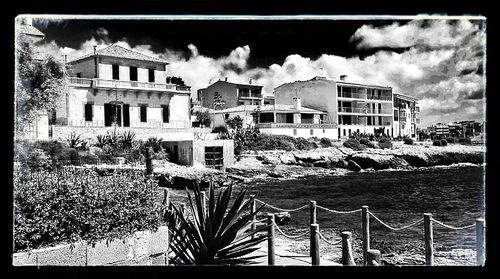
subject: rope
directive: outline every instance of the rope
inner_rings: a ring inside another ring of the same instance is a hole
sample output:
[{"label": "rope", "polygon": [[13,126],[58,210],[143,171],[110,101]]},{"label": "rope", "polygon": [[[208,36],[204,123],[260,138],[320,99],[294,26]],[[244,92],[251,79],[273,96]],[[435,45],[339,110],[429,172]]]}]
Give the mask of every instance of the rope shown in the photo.
[{"label": "rope", "polygon": [[475,224],[467,226],[461,227],[455,227],[448,225],[436,220],[433,218],[431,218],[431,220],[440,225],[446,228],[454,230],[459,230],[466,229],[470,228],[475,227]]},{"label": "rope", "polygon": [[309,232],[309,230],[307,230],[303,233],[298,235],[293,235],[295,236],[288,235],[281,230],[278,225],[274,222],[273,223],[276,228],[281,234],[287,238],[292,239],[294,239],[302,237],[308,234]]},{"label": "rope", "polygon": [[327,211],[332,213],[341,214],[349,214],[359,212],[363,209],[358,209],[350,211],[339,211],[330,209],[317,205],[316,206],[316,207]]},{"label": "rope", "polygon": [[423,218],[418,220],[415,222],[409,225],[398,228],[395,228],[385,223],[373,214],[372,212],[368,211],[369,214],[380,223],[387,228],[394,231],[397,231],[409,228],[415,226],[419,224],[424,220]]},{"label": "rope", "polygon": [[254,200],[257,201],[263,204],[267,207],[280,211],[287,212],[292,212],[304,209],[305,208],[309,206],[307,204],[302,206],[298,208],[292,209],[284,209],[276,207],[275,207],[264,202],[260,200],[256,199]]},{"label": "rope", "polygon": [[328,244],[333,245],[331,246],[335,246],[341,243],[342,242],[342,238],[340,241],[333,243],[329,241],[318,231],[318,234],[320,238]]}]

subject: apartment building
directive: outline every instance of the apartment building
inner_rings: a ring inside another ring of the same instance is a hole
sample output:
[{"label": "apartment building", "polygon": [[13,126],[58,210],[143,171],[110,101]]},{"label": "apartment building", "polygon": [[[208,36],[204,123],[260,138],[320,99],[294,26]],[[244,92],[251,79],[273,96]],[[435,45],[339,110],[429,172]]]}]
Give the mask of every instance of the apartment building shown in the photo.
[{"label": "apartment building", "polygon": [[253,84],[251,79],[248,83],[241,83],[229,82],[226,77],[224,80],[219,80],[210,85],[206,88],[200,89],[197,92],[200,103],[202,107],[214,109],[215,96],[219,96],[226,104],[221,108],[230,108],[243,105],[264,105],[264,97],[262,91],[263,86],[261,85]]},{"label": "apartment building", "polygon": [[284,84],[275,88],[274,92],[275,98],[277,104],[292,104],[294,97],[301,98],[303,106],[326,112],[326,114],[319,124],[331,126],[336,130],[333,138],[346,138],[350,136],[354,133],[374,134],[379,133],[392,136],[393,108],[393,96],[391,87],[356,83],[346,81],[346,76],[342,75],[340,81],[318,76],[306,81],[298,81]]},{"label": "apartment building", "polygon": [[416,139],[417,135],[417,127],[420,123],[420,108],[418,105],[418,99],[411,96],[406,95],[398,93],[394,93],[394,115],[393,130],[391,135],[395,137],[408,137]]}]

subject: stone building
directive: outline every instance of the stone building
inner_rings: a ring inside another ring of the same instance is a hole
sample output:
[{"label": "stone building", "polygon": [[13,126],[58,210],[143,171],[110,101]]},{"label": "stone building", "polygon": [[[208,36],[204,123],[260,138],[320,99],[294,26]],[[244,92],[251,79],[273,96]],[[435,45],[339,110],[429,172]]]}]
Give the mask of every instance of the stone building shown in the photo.
[{"label": "stone building", "polygon": [[[264,96],[262,92],[263,85],[253,84],[251,79],[248,83],[242,83],[228,82],[226,77],[225,80],[219,80],[208,86],[207,88],[199,89],[197,93],[201,106],[205,108],[214,108],[214,98],[217,94],[225,103],[224,108],[230,108],[243,105],[260,105],[264,104]],[[266,96],[266,102],[271,102],[270,98]]]}]

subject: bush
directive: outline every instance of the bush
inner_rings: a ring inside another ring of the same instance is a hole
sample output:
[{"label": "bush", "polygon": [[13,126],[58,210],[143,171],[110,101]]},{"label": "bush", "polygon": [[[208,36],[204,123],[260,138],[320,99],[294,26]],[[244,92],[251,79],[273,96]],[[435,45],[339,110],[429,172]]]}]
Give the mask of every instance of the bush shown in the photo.
[{"label": "bush", "polygon": [[361,138],[360,140],[359,138],[359,143],[366,146],[367,147],[372,148],[376,148],[375,144],[368,139],[366,138]]},{"label": "bush", "polygon": [[404,143],[404,144],[411,145],[415,144],[414,143],[414,140],[410,138],[405,138],[403,139]]},{"label": "bush", "polygon": [[469,138],[462,137],[458,139],[458,143],[463,144],[471,144],[471,139]]},{"label": "bush", "polygon": [[441,146],[447,146],[448,143],[446,139],[442,139],[440,140],[441,142]]},{"label": "bush", "polygon": [[441,146],[442,144],[441,145],[441,140],[434,140],[433,142],[433,146]]},{"label": "bush", "polygon": [[324,137],[322,138],[321,138],[320,142],[322,146],[327,147],[331,147],[333,145],[331,141],[331,139]]},{"label": "bush", "polygon": [[295,138],[284,135],[272,135],[264,134],[260,133],[254,140],[248,143],[248,149],[257,151],[262,150],[283,150],[290,151],[295,149],[295,144],[294,146]]},{"label": "bush", "polygon": [[229,118],[225,121],[228,127],[232,129],[241,129],[243,125],[243,119],[238,115],[234,116],[236,117],[230,118]]},{"label": "bush", "polygon": [[388,149],[392,148],[392,143],[389,138],[383,138],[378,141],[378,146],[383,149]]},{"label": "bush", "polygon": [[83,144],[84,146],[84,139],[83,141],[80,137],[80,135],[76,135],[76,133],[72,132],[69,136],[66,141],[67,141],[69,147],[72,148],[77,148],[82,146]]},{"label": "bush", "polygon": [[448,143],[456,143],[456,138],[452,137],[448,137],[445,139],[447,142]]},{"label": "bush", "polygon": [[361,150],[365,148],[360,144],[360,142],[359,141],[355,139],[350,138],[345,141],[344,140],[343,146],[349,148],[353,149],[354,150]]},{"label": "bush", "polygon": [[42,149],[34,148],[30,150],[29,149],[27,156],[27,166],[32,170],[46,169],[50,169],[52,166],[52,162],[50,158]]},{"label": "bush", "polygon": [[[301,150],[307,150],[314,149],[315,147],[314,143],[309,141],[306,139],[302,137],[297,137],[299,138],[295,138],[292,141],[296,149]],[[316,146],[317,148],[317,145]]]},{"label": "bush", "polygon": [[53,171],[40,171],[18,170],[14,172],[14,251],[36,248],[64,242],[73,242],[81,240],[85,240],[92,244],[99,240],[119,238],[130,234],[135,231],[148,229],[155,230],[162,224],[162,213],[165,207],[159,203],[160,197],[152,179],[144,177],[143,171],[134,171],[116,170],[111,175],[101,176],[91,169],[64,168]]},{"label": "bush", "polygon": [[312,137],[309,137],[308,140],[311,141],[317,142],[321,140],[317,137],[315,136]]},{"label": "bush", "polygon": [[212,133],[218,133],[216,134],[223,133],[227,133],[228,131],[227,127],[222,125],[220,126],[214,127],[212,131]]}]

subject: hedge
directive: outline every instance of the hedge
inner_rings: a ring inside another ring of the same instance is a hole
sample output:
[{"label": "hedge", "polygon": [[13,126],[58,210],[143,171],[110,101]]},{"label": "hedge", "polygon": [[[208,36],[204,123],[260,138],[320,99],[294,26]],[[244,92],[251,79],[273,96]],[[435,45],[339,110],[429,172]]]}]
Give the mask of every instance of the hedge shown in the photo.
[{"label": "hedge", "polygon": [[163,223],[161,214],[164,209],[160,202],[159,192],[151,178],[145,178],[142,171],[116,170],[110,175],[100,175],[91,169],[64,168],[51,171],[44,170],[34,171],[23,169],[14,170],[14,251],[37,248],[65,242],[71,243],[76,241],[85,240],[92,244],[100,240],[120,238],[139,230],[155,230]]},{"label": "hedge", "polygon": [[404,144],[411,145],[415,144],[414,143],[414,140],[410,138],[405,138],[403,139],[404,143]]}]

